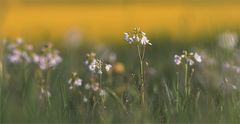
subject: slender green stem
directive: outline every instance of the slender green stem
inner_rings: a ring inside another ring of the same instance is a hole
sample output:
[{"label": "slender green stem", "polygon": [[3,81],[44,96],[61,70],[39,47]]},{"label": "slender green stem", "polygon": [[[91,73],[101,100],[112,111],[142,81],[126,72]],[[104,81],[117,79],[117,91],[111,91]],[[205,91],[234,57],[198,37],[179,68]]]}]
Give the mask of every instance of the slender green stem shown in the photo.
[{"label": "slender green stem", "polygon": [[102,74],[99,74],[99,85],[101,89],[102,83]]},{"label": "slender green stem", "polygon": [[27,96],[25,96],[27,93],[27,82],[28,84],[27,79],[27,63],[24,62],[22,67],[23,73],[23,80],[22,93],[22,97],[23,101],[25,101],[25,97]]},{"label": "slender green stem", "polygon": [[188,64],[185,64],[185,80],[184,78],[185,90],[186,96],[188,96],[188,86],[189,88],[188,83]]},{"label": "slender green stem", "polygon": [[190,75],[190,76],[188,80],[188,92],[190,96],[191,93],[191,82],[194,71],[193,68]]},{"label": "slender green stem", "polygon": [[180,107],[179,103],[180,105],[179,96],[179,82],[180,84],[179,79],[179,73],[177,73],[177,78],[176,91],[176,108],[178,113],[179,111],[179,105]]},{"label": "slender green stem", "polygon": [[[49,89],[48,88],[50,80],[50,71],[51,70],[47,69],[46,82],[45,87],[46,85],[47,92],[50,92],[48,91]],[[50,99],[48,95],[47,96],[47,100],[49,108],[51,105]]]},{"label": "slender green stem", "polygon": [[143,61],[144,57],[143,59],[145,52],[145,46],[143,50],[142,49],[143,52],[141,56],[141,52],[140,45],[138,45],[137,48],[138,48],[138,52],[140,65],[140,102],[144,107],[145,102],[144,95],[144,72]]}]

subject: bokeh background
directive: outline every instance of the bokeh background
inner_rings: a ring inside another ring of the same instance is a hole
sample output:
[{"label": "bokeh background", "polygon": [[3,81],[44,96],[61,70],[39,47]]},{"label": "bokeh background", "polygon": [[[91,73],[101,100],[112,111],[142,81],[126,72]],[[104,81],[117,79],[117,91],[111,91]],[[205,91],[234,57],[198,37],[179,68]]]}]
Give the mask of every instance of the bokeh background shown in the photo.
[{"label": "bokeh background", "polygon": [[[239,81],[240,67],[240,45],[239,41],[240,27],[240,0],[0,0],[0,41],[6,38],[6,45],[0,44],[0,74],[2,71],[1,96],[0,122],[15,123],[74,123],[79,122],[88,123],[142,123],[146,122],[159,123],[212,123],[240,123],[240,85]],[[107,110],[99,110],[91,111],[97,115],[89,115],[91,108],[81,101],[79,94],[75,94],[69,90],[68,81],[72,72],[77,72],[84,83],[91,82],[90,74],[85,64],[86,54],[90,52],[95,52],[99,58],[113,65],[113,74],[111,78],[105,77],[106,87],[114,91],[121,100],[116,100],[109,95],[106,101]],[[29,64],[13,64],[8,61],[9,51],[6,46],[12,42],[14,43],[18,37],[22,37],[25,43],[34,45],[34,52],[39,52],[44,44],[51,42],[55,48],[59,49],[63,62],[51,71],[49,82],[52,106],[47,110],[41,109],[48,106],[39,102],[40,84],[42,80],[38,75],[39,70],[35,63]],[[137,83],[139,71],[137,50],[123,40],[123,33],[131,31],[135,27],[141,27],[142,31],[146,32],[148,38],[153,45],[146,48],[146,77],[145,94],[149,112],[139,111]],[[183,68],[174,64],[174,54],[180,55],[183,50],[197,52],[202,56],[203,62],[197,65],[191,81],[193,92],[192,96],[188,98],[183,95],[180,99],[179,105],[182,109],[178,110],[178,103],[175,99],[179,97],[179,93],[184,93],[184,77]],[[119,102],[127,107],[129,114],[125,112],[117,102]],[[175,90],[179,84],[180,90]],[[112,82],[108,85],[108,78]],[[125,99],[131,101],[125,103]],[[102,122],[101,116],[104,118]]]},{"label": "bokeh background", "polygon": [[63,39],[70,35],[75,38],[87,39],[91,41],[107,41],[114,42],[122,40],[122,33],[134,27],[140,27],[152,37],[168,36],[175,41],[191,41],[201,35],[214,35],[223,31],[238,31],[240,22],[240,2],[236,0],[158,0],[0,0],[0,36],[5,38],[12,37],[23,37],[31,41],[41,38],[42,40]]}]

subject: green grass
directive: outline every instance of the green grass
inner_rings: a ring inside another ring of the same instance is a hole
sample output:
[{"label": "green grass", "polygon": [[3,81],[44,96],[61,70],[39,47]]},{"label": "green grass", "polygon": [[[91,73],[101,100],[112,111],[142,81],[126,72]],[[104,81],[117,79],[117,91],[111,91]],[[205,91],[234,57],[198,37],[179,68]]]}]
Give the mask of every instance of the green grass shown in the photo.
[{"label": "green grass", "polygon": [[[1,61],[3,68],[3,76],[1,76],[1,97],[0,122],[3,123],[137,123],[232,123],[239,123],[240,119],[240,96],[238,87],[239,83],[238,73],[224,68],[223,64],[227,62],[238,65],[238,48],[228,51],[218,48],[216,42],[210,37],[202,37],[198,39],[203,39],[210,42],[185,44],[173,42],[169,38],[159,39],[166,41],[159,43],[153,42],[152,46],[147,47],[146,56],[146,60],[149,64],[145,69],[145,108],[139,104],[138,80],[139,70],[137,50],[124,42],[116,44],[106,44],[102,45],[84,42],[78,47],[59,46],[63,58],[63,62],[53,70],[49,70],[49,88],[51,95],[48,102],[39,99],[39,82],[42,82],[38,75],[39,73],[46,74],[46,71],[40,72],[34,64],[12,64],[7,61],[6,57],[7,51],[1,52],[3,55]],[[119,62],[123,63],[125,67],[124,73],[118,73],[113,71],[111,75],[104,73],[102,77],[102,87],[108,94],[104,97],[99,97],[97,93],[84,90],[83,86],[74,90],[69,90],[68,82],[72,72],[78,72],[79,77],[83,80],[83,84],[91,82],[91,75],[84,63],[86,54],[90,52],[96,52],[98,57],[107,63],[106,55],[110,51],[117,54],[117,61],[111,64]],[[184,95],[184,69],[175,65],[174,60],[174,54],[180,54],[184,49],[204,53],[208,54],[203,56],[203,62],[194,67],[195,70],[190,83],[192,91],[190,95]],[[89,97],[87,104],[82,100],[84,95]],[[215,64],[209,64],[210,59],[215,59]],[[236,85],[237,89],[232,88],[230,84]]]}]

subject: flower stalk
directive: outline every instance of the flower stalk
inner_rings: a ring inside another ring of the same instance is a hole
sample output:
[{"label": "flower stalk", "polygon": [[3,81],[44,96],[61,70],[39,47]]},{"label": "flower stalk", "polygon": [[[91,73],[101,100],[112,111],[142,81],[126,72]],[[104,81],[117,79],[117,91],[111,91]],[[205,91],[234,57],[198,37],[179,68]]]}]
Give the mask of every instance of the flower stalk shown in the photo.
[{"label": "flower stalk", "polygon": [[149,41],[146,35],[147,34],[143,32],[139,29],[141,28],[134,28],[134,30],[130,33],[124,33],[124,40],[128,42],[126,43],[132,44],[137,46],[139,61],[140,68],[139,81],[139,94],[140,104],[144,106],[145,106],[145,100],[144,95],[145,97],[144,89],[145,85],[144,80],[144,61],[146,45],[152,45]]},{"label": "flower stalk", "polygon": [[[174,56],[175,60],[174,61],[176,65],[183,65],[184,67],[184,83],[185,89],[184,87],[185,95],[188,96],[191,94],[191,88],[190,84],[191,80],[194,70],[193,66],[194,66],[195,63],[201,63],[202,61],[202,57],[197,53],[190,52],[184,51],[183,50],[183,54],[179,56],[180,55],[176,55]],[[189,69],[192,69],[192,71],[189,78]]]},{"label": "flower stalk", "polygon": [[188,64],[185,64],[185,76],[184,80],[185,88],[185,93],[187,97],[189,94],[189,90],[190,86],[188,85],[190,85],[188,81]]},{"label": "flower stalk", "polygon": [[143,66],[144,58],[145,50],[145,46],[144,46],[142,51],[140,47],[140,45],[137,46],[138,50],[139,59],[140,67],[140,85],[139,89],[140,93],[140,104],[144,105],[145,103],[145,102],[144,95],[145,97],[144,88],[144,64]]}]

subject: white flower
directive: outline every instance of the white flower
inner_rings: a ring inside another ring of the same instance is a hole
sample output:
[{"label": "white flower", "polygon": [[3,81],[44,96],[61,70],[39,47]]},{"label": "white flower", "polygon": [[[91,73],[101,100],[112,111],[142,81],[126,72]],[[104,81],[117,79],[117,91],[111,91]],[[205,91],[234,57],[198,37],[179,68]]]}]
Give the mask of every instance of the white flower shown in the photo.
[{"label": "white flower", "polygon": [[46,54],[40,55],[34,53],[32,56],[33,60],[34,63],[38,64],[38,65],[41,70],[45,70],[51,68],[53,68],[60,64],[62,62],[62,58],[59,56],[59,52],[57,50],[53,50],[55,51],[49,52],[45,55]]},{"label": "white flower", "polygon": [[112,65],[108,64],[106,64],[105,69],[107,72],[111,70],[110,69],[112,68]]},{"label": "white flower", "polygon": [[69,88],[71,91],[73,88],[72,84]]},{"label": "white flower", "polygon": [[91,87],[89,83],[88,83],[86,84],[85,85],[85,89],[88,90],[91,88]]},{"label": "white flower", "polygon": [[74,83],[75,86],[81,86],[82,84],[82,80],[79,78],[75,80]]},{"label": "white flower", "polygon": [[152,45],[149,41],[146,35],[147,34],[141,31],[140,32],[140,28],[134,28],[134,29],[133,33],[124,33],[124,40],[128,42],[130,44],[134,42],[135,42],[142,45],[148,45],[146,44],[151,45]]},{"label": "white flower", "polygon": [[175,55],[174,57],[175,59],[174,60],[177,65],[180,65],[181,63],[181,58],[182,60],[181,56]]},{"label": "white flower", "polygon": [[46,70],[48,67],[47,62],[48,64],[47,60],[48,59],[42,56],[39,58],[39,60],[38,64],[40,69],[42,70]]},{"label": "white flower", "polygon": [[51,94],[48,90],[47,93],[47,97],[51,97]]},{"label": "white flower", "polygon": [[91,72],[95,72],[96,66],[97,65],[91,64],[89,65],[89,69]]},{"label": "white flower", "polygon": [[99,83],[96,83],[92,85],[93,92],[94,91],[98,91],[99,89]]},{"label": "white flower", "polygon": [[72,83],[72,79],[71,77],[68,81],[68,84],[71,84]]},{"label": "white flower", "polygon": [[128,33],[124,33],[124,40],[129,42],[129,34]]},{"label": "white flower", "polygon": [[140,39],[137,35],[135,39],[136,39],[136,42],[139,42],[140,40]]},{"label": "white flower", "polygon": [[129,41],[127,41],[131,44],[133,42],[134,42],[133,38],[129,38]]},{"label": "white flower", "polygon": [[86,102],[84,103],[88,102],[88,100],[86,96],[83,97],[83,102]]},{"label": "white flower", "polygon": [[60,63],[62,62],[62,58],[60,56],[56,55],[53,55],[55,56],[51,56],[53,57],[48,59],[51,60],[49,62],[49,66],[52,67],[56,66]]},{"label": "white flower", "polygon": [[95,71],[97,67],[97,60],[94,59],[88,66],[88,67],[91,72],[95,72]]},{"label": "white flower", "polygon": [[151,45],[153,44],[149,43],[149,41],[146,36],[143,36],[141,40],[141,44],[144,45],[148,44]]},{"label": "white flower", "polygon": [[26,63],[30,63],[31,62],[31,58],[30,57],[27,53],[28,52],[23,51],[25,52],[22,52],[22,57],[25,61]]},{"label": "white flower", "polygon": [[40,56],[34,53],[32,56],[33,60],[34,63],[38,63],[40,59]]},{"label": "white flower", "polygon": [[106,95],[106,91],[102,89],[101,88],[99,95],[101,96],[105,96]]},{"label": "white flower", "polygon": [[193,66],[196,62],[200,63],[202,62],[202,58],[199,54],[195,52],[196,53],[191,52],[183,51],[183,54],[179,56],[180,55],[176,55],[174,56],[175,60],[174,60],[176,64],[176,65],[180,65],[181,63],[191,65],[189,66]]},{"label": "white flower", "polygon": [[16,54],[12,54],[14,55],[9,55],[8,58],[11,63],[16,63],[14,64],[19,63],[21,62],[21,58],[20,55]]},{"label": "white flower", "polygon": [[191,59],[187,59],[187,61],[191,67],[195,62]]},{"label": "white flower", "polygon": [[202,62],[202,60],[201,56],[197,53],[195,53],[194,56],[195,60],[200,63]]},{"label": "white flower", "polygon": [[103,73],[102,70],[98,70],[98,74],[102,75],[101,74]]},{"label": "white flower", "polygon": [[86,65],[90,64],[89,63],[89,61],[87,60],[83,63]]}]

